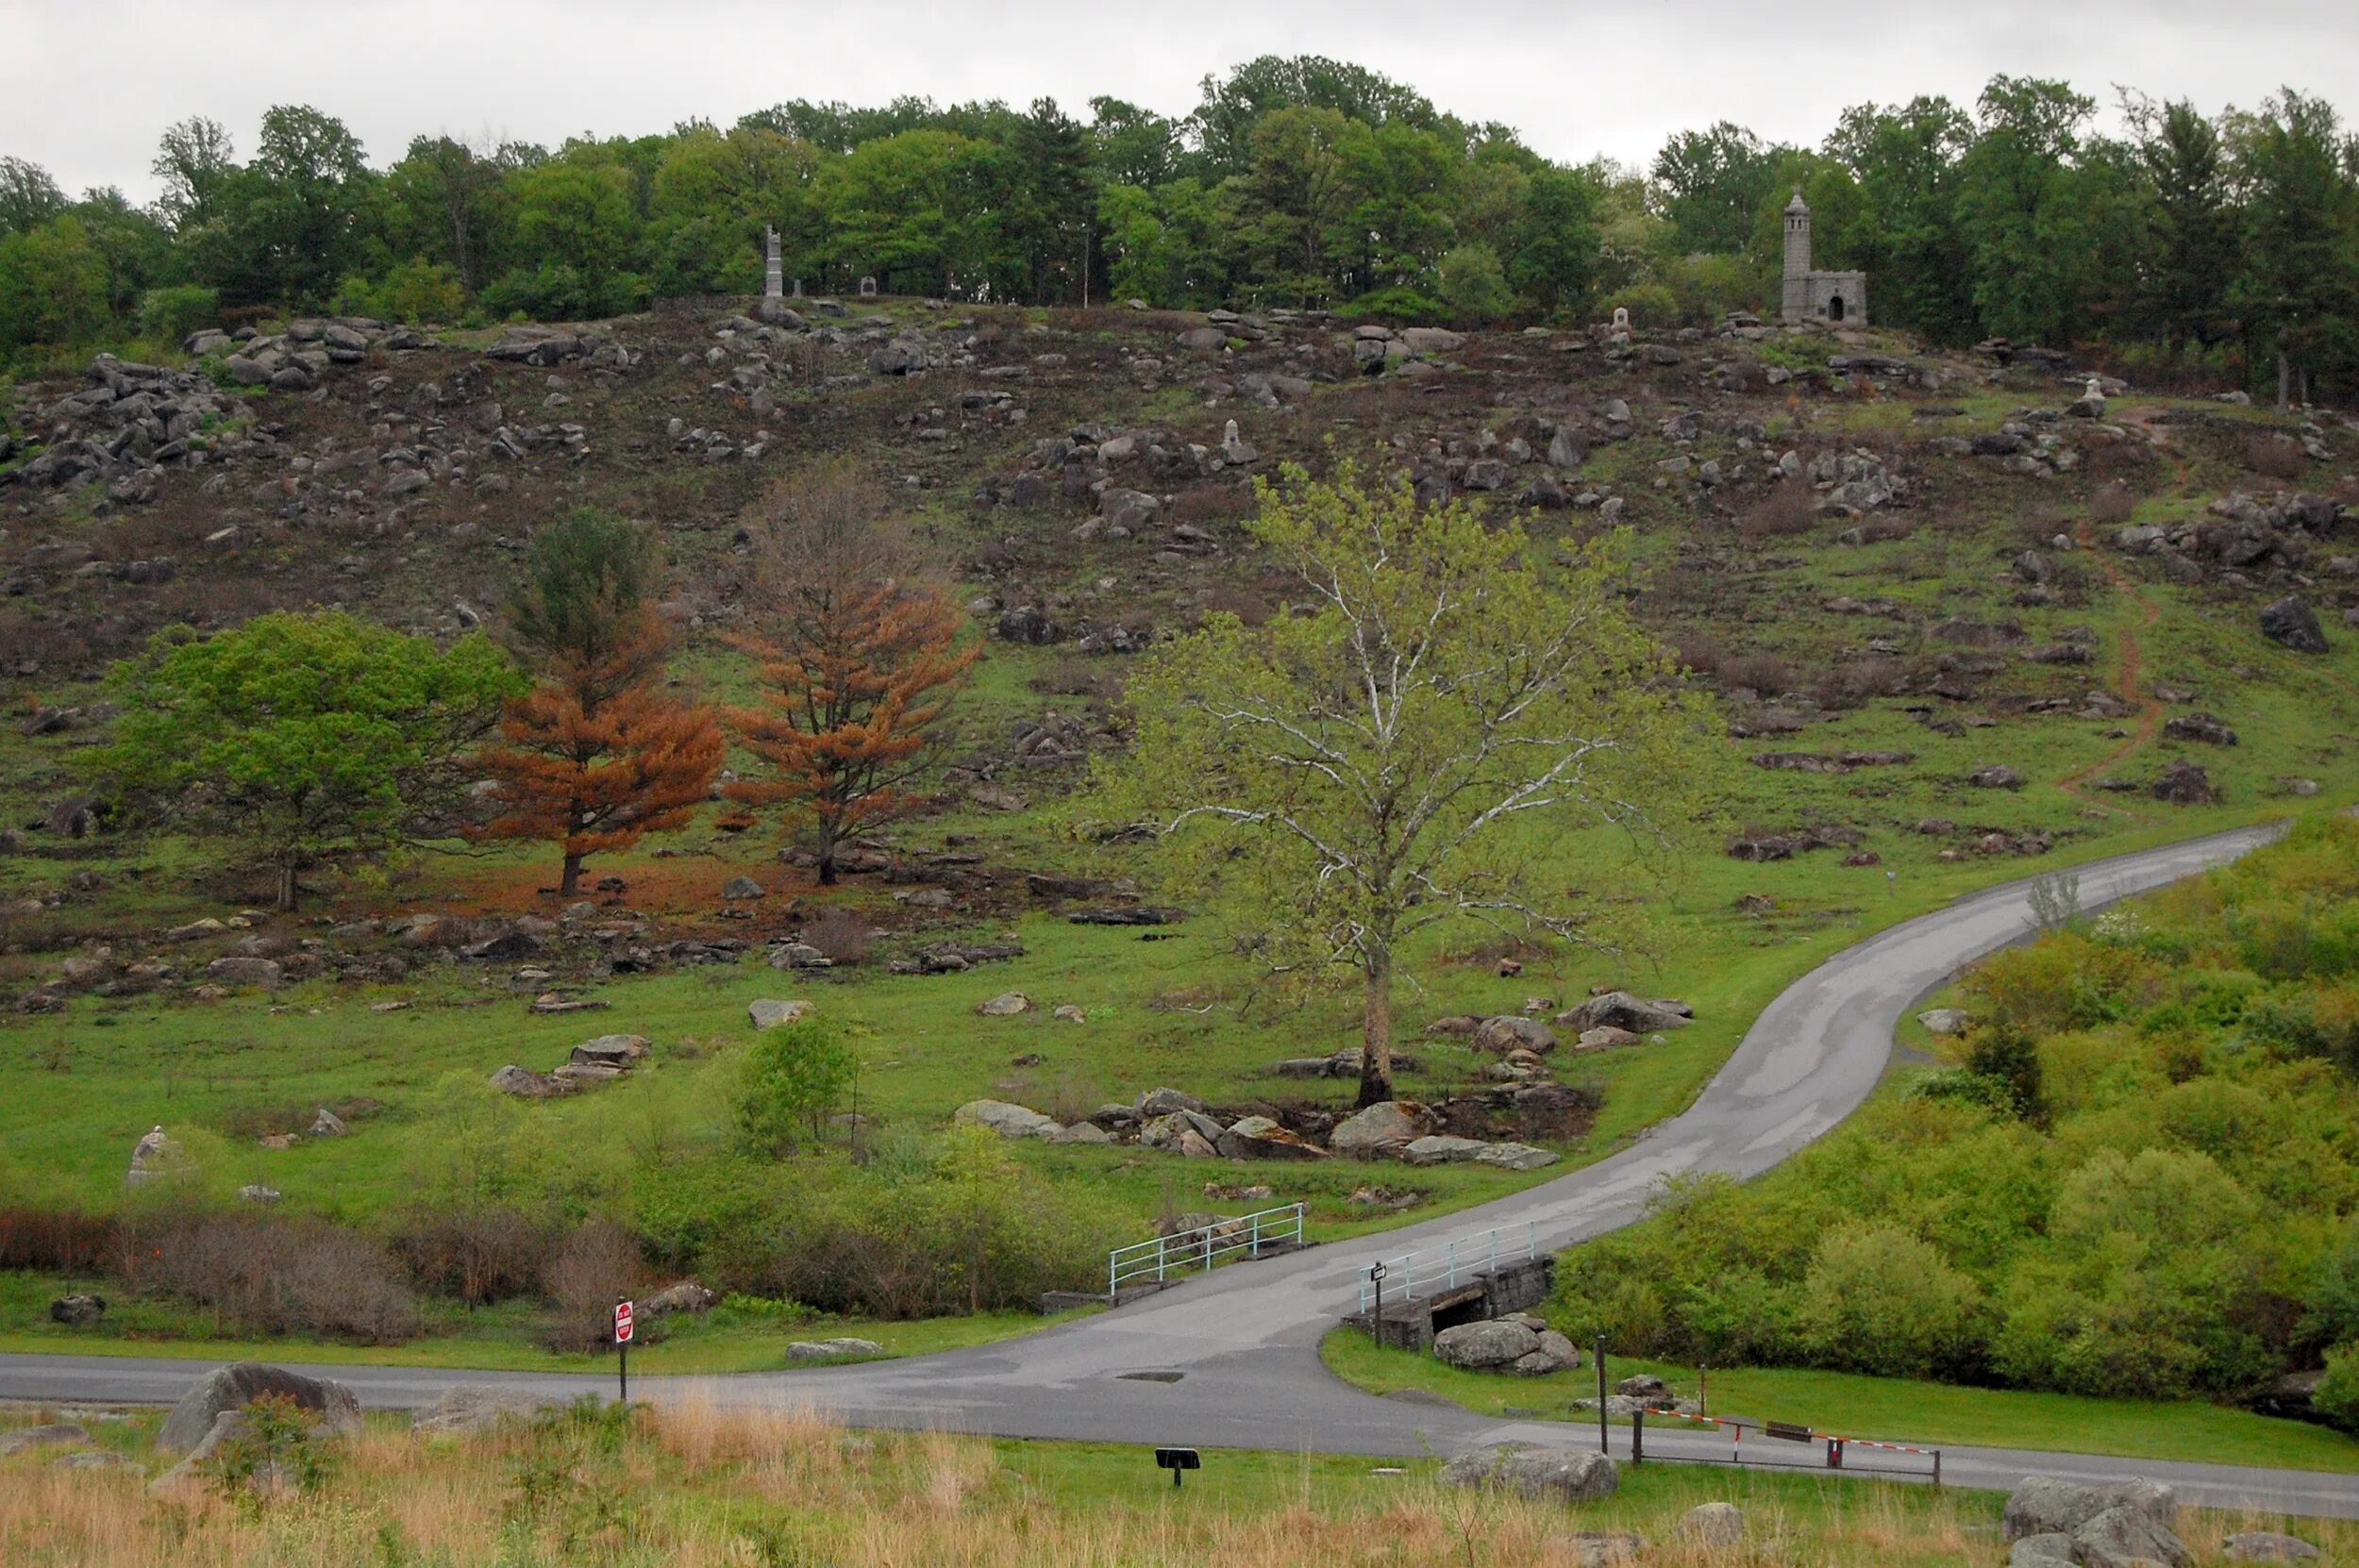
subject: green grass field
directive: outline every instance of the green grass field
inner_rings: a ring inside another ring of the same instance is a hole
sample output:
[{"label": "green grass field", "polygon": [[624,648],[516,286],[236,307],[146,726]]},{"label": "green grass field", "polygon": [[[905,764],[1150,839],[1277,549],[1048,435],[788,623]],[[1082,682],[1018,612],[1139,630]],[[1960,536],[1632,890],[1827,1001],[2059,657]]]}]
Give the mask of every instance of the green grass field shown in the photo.
[{"label": "green grass field", "polygon": [[[1702,1386],[1708,1415],[1804,1425],[1826,1433],[1882,1441],[2070,1452],[2359,1474],[2359,1440],[2323,1427],[2201,1403],[2121,1400],[1948,1385],[1807,1370],[1759,1368],[1682,1368],[1629,1358],[1608,1357],[1608,1385],[1638,1373],[1663,1376],[1680,1397],[1695,1397]],[[1419,1388],[1491,1416],[1524,1413],[1554,1420],[1595,1421],[1573,1402],[1596,1396],[1595,1366],[1536,1378],[1510,1377],[1449,1367],[1427,1354],[1374,1346],[1363,1331],[1338,1328],[1323,1342],[1322,1358],[1334,1373],[1369,1393]]]}]

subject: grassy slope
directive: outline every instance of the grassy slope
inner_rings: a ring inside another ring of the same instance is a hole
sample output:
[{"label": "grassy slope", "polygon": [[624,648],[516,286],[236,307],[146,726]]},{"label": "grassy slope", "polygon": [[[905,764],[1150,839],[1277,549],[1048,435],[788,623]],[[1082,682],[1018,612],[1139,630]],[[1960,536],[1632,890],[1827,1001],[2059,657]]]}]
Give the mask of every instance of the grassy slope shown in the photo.
[{"label": "grassy slope", "polygon": [[[719,1074],[754,995],[804,993],[866,1027],[860,1106],[891,1130],[928,1129],[962,1099],[992,1093],[1069,1115],[1168,1081],[1231,1104],[1263,1095],[1342,1102],[1348,1091],[1260,1077],[1270,1059],[1327,1051],[1354,1038],[1349,1007],[1263,996],[1213,924],[1196,922],[1164,943],[1030,917],[1018,924],[1031,954],[962,976],[901,980],[867,973],[792,984],[763,969],[699,970],[603,985],[612,1010],[576,1020],[526,1018],[506,969],[424,969],[397,988],[305,987],[205,1006],[80,998],[62,1015],[0,1025],[0,1128],[20,1179],[89,1205],[114,1202],[125,1149],[151,1124],[219,1126],[242,1113],[365,1094],[389,1108],[343,1142],[226,1152],[211,1179],[277,1186],[291,1207],[364,1219],[400,1202],[451,1158],[435,1086],[448,1075],[472,1082],[510,1059],[545,1066],[583,1035],[622,1027],[656,1040],[655,1063],[627,1085],[529,1111],[593,1193],[633,1160],[658,1160],[719,1134]],[[1690,999],[1700,1022],[1666,1044],[1586,1059],[1565,1070],[1607,1093],[1598,1125],[1566,1155],[1593,1159],[1692,1099],[1767,997],[1816,960],[1871,929],[1990,881],[2267,815],[2280,775],[2322,778],[2321,807],[2359,796],[2343,731],[2359,725],[2359,647],[2341,636],[2328,660],[2304,660],[2266,644],[2250,629],[2250,604],[2147,584],[2161,624],[2103,585],[2052,607],[2022,609],[1995,571],[2024,541],[2028,514],[2073,505],[2080,483],[2014,481],[1975,463],[1915,454],[1904,464],[1929,491],[1913,539],[1861,548],[1833,546],[1834,521],[1748,551],[1698,599],[1669,603],[1671,618],[1821,670],[1866,637],[1901,634],[1901,622],[1824,613],[1828,595],[1892,596],[1923,614],[2021,619],[2034,646],[2072,625],[2099,633],[2100,662],[2085,670],[2016,667],[2008,683],[2063,695],[2115,683],[2125,634],[2142,638],[2145,679],[2183,683],[2245,733],[2235,751],[2149,745],[2120,770],[2142,779],[2167,756],[2195,753],[2230,790],[2228,807],[2189,810],[2057,786],[2121,751],[2120,725],[2057,715],[2013,717],[1952,740],[1929,732],[1894,701],[1875,702],[1795,736],[1732,743],[1733,759],[1770,749],[1905,748],[1916,761],[1830,779],[1734,766],[1729,819],[1781,827],[1825,817],[1860,826],[1882,866],[1850,868],[1826,850],[1768,866],[1698,856],[1675,889],[1649,894],[1664,941],[1648,959],[1558,959],[1508,981],[1436,950],[1416,959],[1405,1017],[1512,1009],[1534,993],[1567,1001],[1604,982]],[[1021,1157],[1062,1179],[1090,1183],[1139,1216],[1205,1205],[1205,1180],[1268,1180],[1333,1235],[1380,1223],[1344,1200],[1364,1180],[1420,1194],[1416,1218],[1561,1174],[1191,1164],[1155,1154],[1024,1146]],[[148,930],[221,906],[197,891],[210,862],[169,838],[119,846],[85,863],[109,880],[103,899],[66,907],[92,931]],[[1071,869],[1082,856],[1057,830],[1057,778],[1015,777],[1039,809],[1012,816],[962,809],[901,829],[904,850],[982,849],[995,863]],[[676,841],[685,858],[605,860],[655,907],[710,912],[712,888],[741,869],[778,881],[766,832],[734,839],[701,826]],[[1643,555],[1681,588],[1674,541],[1716,536],[1654,477],[1652,438],[1598,449],[1588,472],[1622,483]],[[527,907],[544,868],[511,856],[459,861],[432,857],[375,904]],[[1079,705],[1051,694],[1066,655],[993,644],[963,709],[985,742],[1016,718]],[[1775,447],[1910,429],[1907,399],[1788,403],[1763,404]],[[1200,422],[1204,411],[1177,386],[1150,393],[1105,382],[1034,391],[1043,426],[1085,403],[1092,417]],[[1055,545],[1027,578],[1091,604],[1157,574],[1118,551]],[[2230,461],[2190,435],[2183,452],[2138,479],[2148,515],[2185,509],[2240,479]],[[816,429],[871,459],[917,463],[905,437],[850,433],[882,424],[911,389],[884,385],[835,401]],[[2054,834],[2051,856],[1937,861],[1944,840],[1910,830],[1928,815],[1970,827]],[[693,528],[712,532],[714,471],[690,467],[627,481]],[[25,806],[54,786],[70,742],[10,742],[0,759],[0,796]],[[1249,438],[1279,453],[1316,437],[1321,408],[1368,409],[1367,388],[1321,390],[1305,419],[1239,409]],[[998,536],[1012,523],[968,512],[945,487],[920,509],[959,548]],[[1478,1064],[1457,1045],[1430,1044],[1403,1092],[1432,1094],[1464,1081]],[[715,695],[743,694],[735,658],[707,639],[684,661]],[[1945,432],[1995,425],[2027,394],[1974,390]],[[976,1019],[974,1003],[1011,986],[1029,991],[1043,1010],[1013,1021]],[[650,393],[628,387],[582,396],[633,431]],[[1968,790],[1964,775],[1999,760],[2033,780],[2022,792]],[[0,861],[0,890],[25,889],[63,870],[31,859]],[[1454,389],[1448,413],[1410,413],[1411,424],[1497,422]],[[1618,889],[1608,844],[1578,867],[1582,885]],[[711,538],[681,533],[682,561],[728,568]],[[996,459],[978,451],[941,460],[951,481]],[[1544,542],[1581,522],[1542,515],[1531,525]],[[1156,1008],[1173,993],[1211,999],[1204,1013]],[[1779,901],[1767,917],[1731,909],[1747,892]],[[1046,1018],[1062,1001],[1089,1009],[1079,1028]],[[859,908],[888,909],[878,889],[838,895]],[[1745,457],[1715,434],[1695,455]],[[1662,407],[1634,387],[1644,429]]]},{"label": "grassy slope", "polygon": [[[1913,1443],[2112,1454],[2125,1457],[2359,1473],[2359,1440],[2318,1426],[2191,1401],[2164,1403],[1962,1387],[1824,1372],[1783,1369],[1710,1369],[1704,1376],[1710,1414],[1800,1424],[1845,1436]],[[1594,1367],[1536,1378],[1512,1378],[1446,1366],[1427,1354],[1374,1347],[1363,1332],[1338,1328],[1326,1339],[1321,1352],[1330,1369],[1357,1386],[1380,1393],[1407,1387],[1430,1391],[1478,1412],[1497,1415],[1512,1410],[1554,1419],[1595,1420],[1572,1402],[1596,1394]],[[1697,1393],[1698,1370],[1610,1356],[1609,1381],[1645,1372],[1664,1376],[1683,1398]]]}]

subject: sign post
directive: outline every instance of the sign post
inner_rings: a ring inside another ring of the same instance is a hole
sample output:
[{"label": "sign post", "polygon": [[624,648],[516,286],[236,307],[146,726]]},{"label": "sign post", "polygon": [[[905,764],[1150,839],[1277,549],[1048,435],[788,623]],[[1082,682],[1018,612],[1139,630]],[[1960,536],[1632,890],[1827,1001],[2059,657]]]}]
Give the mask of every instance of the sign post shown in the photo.
[{"label": "sign post", "polygon": [[1374,1311],[1371,1324],[1374,1342],[1378,1348],[1382,1348],[1383,1296],[1382,1283],[1388,1272],[1386,1263],[1379,1261],[1371,1266],[1369,1273],[1374,1291]]},{"label": "sign post", "polygon": [[1607,1364],[1606,1360],[1607,1342],[1605,1336],[1601,1334],[1597,1337],[1594,1357],[1597,1378],[1598,1399],[1597,1405],[1600,1453],[1610,1455],[1608,1422]]},{"label": "sign post", "polygon": [[627,1347],[634,1335],[634,1307],[630,1299],[618,1297],[614,1307],[613,1323],[613,1337],[618,1350],[618,1377],[621,1403],[627,1405]]}]

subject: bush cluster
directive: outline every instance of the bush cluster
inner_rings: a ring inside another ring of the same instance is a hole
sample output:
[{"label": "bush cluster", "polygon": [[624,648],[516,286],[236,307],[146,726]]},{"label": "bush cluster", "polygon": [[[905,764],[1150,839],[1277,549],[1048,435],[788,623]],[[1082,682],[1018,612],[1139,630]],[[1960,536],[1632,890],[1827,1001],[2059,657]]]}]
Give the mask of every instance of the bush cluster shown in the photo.
[{"label": "bush cluster", "polygon": [[2244,1397],[2292,1369],[2329,1367],[2319,1411],[2359,1426],[2359,823],[2313,824],[2244,862],[1994,958],[1966,986],[1978,1024],[1952,1065],[1883,1100],[1770,1176],[1744,1187],[1714,1176],[1671,1183],[1647,1223],[1568,1254],[1556,1304],[1569,1333],[1606,1333],[1622,1351],[1712,1364],[1786,1364],[2109,1395]]}]

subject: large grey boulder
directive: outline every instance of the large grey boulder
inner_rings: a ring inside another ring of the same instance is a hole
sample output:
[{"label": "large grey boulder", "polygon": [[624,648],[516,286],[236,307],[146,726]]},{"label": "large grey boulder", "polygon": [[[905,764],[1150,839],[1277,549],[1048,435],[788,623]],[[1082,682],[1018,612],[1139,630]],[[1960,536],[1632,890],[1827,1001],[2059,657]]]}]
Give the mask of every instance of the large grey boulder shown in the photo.
[{"label": "large grey boulder", "polygon": [[1167,1115],[1180,1110],[1205,1111],[1205,1102],[1196,1096],[1168,1087],[1153,1089],[1142,1095],[1138,1102],[1138,1109],[1143,1116],[1152,1118]]},{"label": "large grey boulder", "polygon": [[1708,1546],[1732,1546],[1742,1539],[1745,1528],[1745,1516],[1737,1507],[1726,1502],[1710,1502],[1691,1510],[1680,1520],[1676,1533],[1683,1540]]},{"label": "large grey boulder", "polygon": [[1949,1037],[1963,1036],[1971,1028],[1973,1021],[1971,1015],[1963,1009],[1954,1008],[1940,1008],[1924,1010],[1917,1015],[1917,1022],[1931,1034]]},{"label": "large grey boulder", "polygon": [[2194,1556],[2167,1523],[2160,1522],[2150,1511],[2136,1506],[2119,1506],[2104,1510],[2080,1526],[2072,1535],[2079,1561],[2086,1568],[2148,1568],[2156,1563],[2178,1568],[2191,1561]]},{"label": "large grey boulder", "polygon": [[790,1000],[761,997],[748,1004],[748,1015],[753,1027],[760,1031],[797,1022],[811,1014],[813,1009],[811,1002],[798,999]]},{"label": "large grey boulder", "polygon": [[85,1446],[90,1443],[90,1434],[85,1427],[74,1423],[53,1423],[0,1433],[0,1457],[10,1456],[35,1448],[69,1445]]},{"label": "large grey boulder", "polygon": [[1599,1501],[1614,1494],[1618,1485],[1618,1470],[1613,1460],[1592,1448],[1526,1447],[1506,1444],[1493,1449],[1463,1454],[1447,1462],[1440,1475],[1445,1485],[1502,1491],[1530,1498],[1574,1503]]},{"label": "large grey boulder", "polygon": [[1214,1140],[1214,1146],[1223,1157],[1236,1159],[1317,1160],[1328,1158],[1328,1152],[1289,1130],[1275,1120],[1264,1116],[1246,1116],[1232,1124]]},{"label": "large grey boulder", "polygon": [[1428,1165],[1464,1162],[1473,1159],[1489,1145],[1480,1141],[1447,1135],[1429,1135],[1413,1141],[1402,1149],[1403,1158],[1412,1165]]},{"label": "large grey boulder", "polygon": [[2275,1532],[2244,1532],[2228,1537],[2223,1546],[2223,1556],[2235,1560],[2316,1560],[2321,1556],[2320,1549],[2311,1543],[2297,1537]]},{"label": "large grey boulder", "polygon": [[1538,1331],[1536,1348],[1511,1364],[1508,1370],[1518,1376],[1546,1376],[1578,1368],[1581,1363],[1580,1352],[1567,1336],[1552,1330]]},{"label": "large grey boulder", "polygon": [[266,958],[228,956],[212,959],[205,970],[209,978],[218,984],[237,986],[250,986],[268,991],[276,991],[284,983],[281,966],[275,960]]},{"label": "large grey boulder", "polygon": [[802,1361],[831,1360],[854,1357],[872,1357],[883,1354],[883,1346],[877,1342],[849,1336],[811,1342],[793,1342],[787,1347],[788,1359]]},{"label": "large grey boulder", "polygon": [[557,1097],[573,1093],[576,1087],[571,1081],[537,1073],[511,1062],[496,1071],[490,1078],[491,1085],[502,1092],[518,1097],[537,1099]]},{"label": "large grey boulder", "polygon": [[192,1386],[169,1414],[156,1441],[159,1451],[184,1453],[192,1451],[210,1433],[221,1415],[241,1410],[262,1396],[291,1398],[298,1409],[317,1413],[322,1430],[337,1436],[358,1437],[361,1430],[360,1406],[355,1393],[343,1384],[250,1360],[216,1369]]},{"label": "large grey boulder", "polygon": [[1434,1336],[1433,1347],[1436,1358],[1447,1364],[1469,1370],[1491,1370],[1508,1367],[1540,1349],[1540,1335],[1521,1322],[1504,1319],[1463,1324],[1445,1328]]},{"label": "large grey boulder", "polygon": [[1556,1162],[1559,1157],[1555,1152],[1520,1143],[1497,1142],[1483,1143],[1472,1156],[1473,1161],[1515,1172],[1529,1172]]},{"label": "large grey boulder", "polygon": [[570,1056],[571,1063],[580,1066],[610,1067],[624,1071],[649,1054],[650,1043],[646,1038],[633,1034],[610,1034],[592,1039],[573,1047]]},{"label": "large grey boulder", "polygon": [[562,1407],[566,1402],[560,1396],[512,1385],[488,1384],[459,1384],[443,1390],[432,1405],[416,1414],[411,1428],[417,1434],[477,1433],[509,1421],[529,1421],[541,1411]]},{"label": "large grey boulder", "polygon": [[1596,995],[1556,1016],[1556,1022],[1569,1026],[1577,1033],[1609,1026],[1638,1035],[1684,1027],[1693,1019],[1692,1008],[1668,1000],[1645,1001],[1625,992],[1615,991]]},{"label": "large grey boulder", "polygon": [[2305,600],[2295,594],[2271,603],[2260,610],[2259,623],[2263,634],[2270,640],[2296,651],[2321,655],[2328,651],[2328,644],[2316,613]]},{"label": "large grey boulder", "polygon": [[1412,1142],[1431,1132],[1438,1124],[1438,1117],[1427,1107],[1415,1101],[1389,1100],[1371,1105],[1335,1126],[1330,1136],[1330,1149],[1338,1154],[1367,1157],[1398,1152]]},{"label": "large grey boulder", "polygon": [[639,1314],[651,1319],[683,1312],[701,1313],[710,1310],[718,1303],[719,1297],[713,1290],[694,1279],[679,1281],[665,1287],[640,1300],[637,1304]]},{"label": "large grey boulder", "polygon": [[2044,1476],[2028,1477],[2010,1494],[2001,1515],[2002,1538],[2009,1542],[2038,1534],[2073,1534],[2083,1523],[2109,1510],[2120,1508],[2141,1512],[2165,1527],[2175,1524],[2176,1497],[2169,1487],[2142,1477],[2113,1483],[2083,1483]]},{"label": "large grey boulder", "polygon": [[1061,1125],[1042,1113],[1012,1103],[990,1099],[979,1099],[962,1106],[952,1114],[955,1123],[987,1127],[1004,1139],[1035,1138],[1046,1139],[1062,1130]]},{"label": "large grey boulder", "polygon": [[2025,1537],[2014,1543],[2009,1554],[2008,1568],[2053,1568],[2073,1563],[2073,1540],[2068,1534],[2044,1533]]},{"label": "large grey boulder", "polygon": [[1486,1019],[1476,1029],[1469,1043],[1476,1049],[1501,1053],[1517,1049],[1544,1053],[1554,1050],[1558,1037],[1548,1025],[1536,1019],[1516,1015],[1501,1015]]}]

